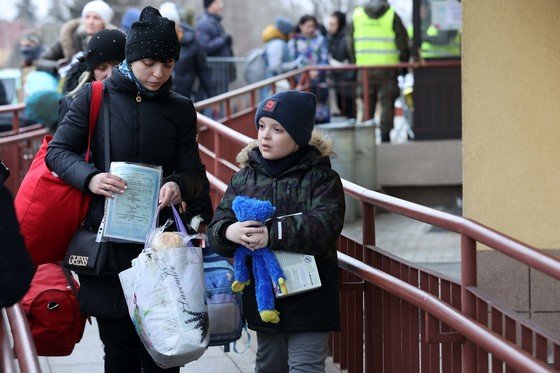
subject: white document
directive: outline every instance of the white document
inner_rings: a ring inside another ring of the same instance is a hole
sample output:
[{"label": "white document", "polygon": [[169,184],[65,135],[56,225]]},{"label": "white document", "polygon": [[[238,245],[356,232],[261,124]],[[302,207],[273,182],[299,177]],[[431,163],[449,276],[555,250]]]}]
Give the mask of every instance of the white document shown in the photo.
[{"label": "white document", "polygon": [[113,241],[143,243],[151,229],[154,221],[157,217],[157,212],[159,193],[162,177],[162,167],[123,162],[111,162],[110,172],[126,181],[128,187],[123,194],[115,193],[115,199],[106,198],[103,233],[103,238]]},{"label": "white document", "polygon": [[432,14],[431,23],[439,30],[462,30],[462,12],[461,3],[456,0],[447,0],[445,1],[432,1],[431,5],[432,7]]},{"label": "white document", "polygon": [[274,286],[275,294],[276,298],[280,298],[312,290],[320,287],[321,283],[315,259],[313,255],[302,254],[283,251],[273,251],[286,277],[285,281],[288,292],[288,294],[282,294],[276,283]]}]

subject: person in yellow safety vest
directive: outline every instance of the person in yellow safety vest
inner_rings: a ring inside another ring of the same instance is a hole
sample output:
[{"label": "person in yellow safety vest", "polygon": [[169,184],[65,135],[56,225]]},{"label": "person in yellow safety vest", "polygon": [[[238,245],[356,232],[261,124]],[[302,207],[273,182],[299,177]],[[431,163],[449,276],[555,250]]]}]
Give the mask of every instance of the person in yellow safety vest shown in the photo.
[{"label": "person in yellow safety vest", "polygon": [[440,31],[432,25],[429,26],[426,32],[426,36],[422,40],[421,49],[422,57],[427,58],[454,57],[460,57],[460,34],[458,30]]},{"label": "person in yellow safety vest", "polygon": [[[422,32],[420,53],[423,58],[460,57],[461,51],[460,47],[461,39],[460,30],[440,30],[431,23],[431,13],[430,2],[422,1],[420,7],[421,28]],[[412,24],[407,30],[410,39],[413,39],[413,28]]]},{"label": "person in yellow safety vest", "polygon": [[[357,66],[385,65],[408,61],[410,56],[408,35],[401,19],[386,0],[370,0],[365,6],[354,8],[352,22],[348,28],[347,40],[351,59]],[[394,117],[394,103],[400,92],[397,81],[398,69],[370,69],[368,73],[370,115],[373,117],[378,98],[381,106],[380,125],[382,142],[390,142],[390,132],[393,127]],[[362,85],[361,82],[358,86],[358,94],[360,95]],[[359,73],[360,81],[364,78]]]}]

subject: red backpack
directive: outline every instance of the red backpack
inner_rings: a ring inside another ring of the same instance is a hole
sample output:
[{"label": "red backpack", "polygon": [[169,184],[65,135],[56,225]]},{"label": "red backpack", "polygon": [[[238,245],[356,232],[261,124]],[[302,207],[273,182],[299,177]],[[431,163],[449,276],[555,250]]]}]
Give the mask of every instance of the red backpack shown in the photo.
[{"label": "red backpack", "polygon": [[[86,215],[92,196],[67,184],[49,170],[45,162],[48,144],[52,138],[51,134],[44,137],[43,142],[20,186],[14,202],[16,213],[20,226],[20,231],[24,239],[27,249],[30,254],[35,265],[46,263],[58,262],[64,259],[70,241]],[[96,125],[102,101],[103,83],[95,81],[92,85],[92,96],[90,105],[89,128],[89,135],[85,160],[89,162],[90,152],[90,144]]]},{"label": "red backpack", "polygon": [[79,285],[71,276],[69,271],[65,274],[61,266],[54,263],[47,263],[39,266],[31,283],[29,290],[22,300],[22,306],[27,317],[33,339],[39,356],[66,356],[71,354],[75,344],[81,340],[84,330],[87,317],[81,313],[77,293]]}]

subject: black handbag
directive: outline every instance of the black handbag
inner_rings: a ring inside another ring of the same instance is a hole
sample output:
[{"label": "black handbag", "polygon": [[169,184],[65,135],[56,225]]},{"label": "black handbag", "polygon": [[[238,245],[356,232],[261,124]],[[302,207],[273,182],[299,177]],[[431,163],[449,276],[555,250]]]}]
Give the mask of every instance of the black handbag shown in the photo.
[{"label": "black handbag", "polygon": [[[118,273],[117,266],[111,251],[113,248],[111,242],[97,242],[97,230],[89,230],[82,226],[74,234],[67,250],[66,255],[63,261],[63,267],[69,269],[78,274],[98,276]],[[110,164],[110,147],[109,106],[108,93],[104,100],[104,108],[103,117],[105,129],[104,144],[105,166],[108,171]]]},{"label": "black handbag", "polygon": [[78,274],[97,276],[111,274],[117,274],[116,266],[112,265],[113,260],[110,260],[111,255],[110,250],[113,250],[111,242],[96,242],[97,233],[83,228],[79,228],[74,235],[71,241],[63,262],[63,267],[69,269]]}]

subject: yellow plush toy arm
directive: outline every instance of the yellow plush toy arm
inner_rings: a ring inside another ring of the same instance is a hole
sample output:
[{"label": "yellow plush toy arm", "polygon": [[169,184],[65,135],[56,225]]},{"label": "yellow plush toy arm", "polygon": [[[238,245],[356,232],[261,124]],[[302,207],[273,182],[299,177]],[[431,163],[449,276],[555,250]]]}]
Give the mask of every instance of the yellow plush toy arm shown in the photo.
[{"label": "yellow plush toy arm", "polygon": [[281,277],[278,280],[278,286],[282,294],[284,295],[288,294],[288,292],[287,287],[285,283],[285,279]]}]

